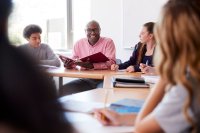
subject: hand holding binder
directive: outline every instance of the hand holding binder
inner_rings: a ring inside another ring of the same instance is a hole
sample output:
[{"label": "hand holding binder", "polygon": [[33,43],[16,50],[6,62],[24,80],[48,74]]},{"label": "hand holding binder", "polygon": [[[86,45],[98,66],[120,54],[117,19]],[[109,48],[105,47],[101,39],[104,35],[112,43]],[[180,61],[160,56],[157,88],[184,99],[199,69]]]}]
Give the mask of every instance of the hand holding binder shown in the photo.
[{"label": "hand holding binder", "polygon": [[79,61],[74,60],[62,55],[59,55],[59,58],[63,61],[64,65],[64,67],[68,68],[72,68],[73,65],[77,65],[87,68],[91,69],[92,68],[93,68],[92,62],[93,63],[105,62],[109,60],[105,55],[100,52],[97,53],[93,54],[83,58],[80,58]]}]

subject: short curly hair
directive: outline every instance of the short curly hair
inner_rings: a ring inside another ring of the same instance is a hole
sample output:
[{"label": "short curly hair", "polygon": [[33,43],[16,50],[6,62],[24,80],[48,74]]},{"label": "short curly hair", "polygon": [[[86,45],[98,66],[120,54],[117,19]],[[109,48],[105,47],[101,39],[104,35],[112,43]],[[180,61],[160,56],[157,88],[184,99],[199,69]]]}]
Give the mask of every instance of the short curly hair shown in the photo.
[{"label": "short curly hair", "polygon": [[29,25],[24,28],[23,35],[24,38],[30,38],[31,34],[36,33],[42,33],[42,30],[40,26],[33,24],[31,24]]}]

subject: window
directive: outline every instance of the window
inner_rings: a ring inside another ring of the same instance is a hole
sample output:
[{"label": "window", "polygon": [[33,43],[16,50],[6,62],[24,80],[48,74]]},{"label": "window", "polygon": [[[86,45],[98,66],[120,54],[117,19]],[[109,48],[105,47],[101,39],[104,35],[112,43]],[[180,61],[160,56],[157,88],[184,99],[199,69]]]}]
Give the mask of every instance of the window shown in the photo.
[{"label": "window", "polygon": [[84,31],[85,25],[90,18],[90,0],[62,0],[56,1],[42,0],[33,0],[29,1],[25,0],[13,0],[14,6],[13,11],[10,18],[9,25],[9,35],[10,39],[14,45],[19,45],[23,44],[27,42],[23,37],[23,30],[26,25],[31,24],[36,24],[41,27],[43,31],[41,35],[43,43],[49,44],[54,50],[70,50],[73,46],[74,42],[84,36]]}]

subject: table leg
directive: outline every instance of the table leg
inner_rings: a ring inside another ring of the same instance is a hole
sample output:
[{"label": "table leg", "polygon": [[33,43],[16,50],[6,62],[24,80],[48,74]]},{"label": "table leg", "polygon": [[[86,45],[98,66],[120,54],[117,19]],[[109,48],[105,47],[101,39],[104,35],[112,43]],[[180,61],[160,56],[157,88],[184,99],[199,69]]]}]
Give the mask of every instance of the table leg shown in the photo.
[{"label": "table leg", "polygon": [[63,77],[59,77],[59,90],[63,85]]}]

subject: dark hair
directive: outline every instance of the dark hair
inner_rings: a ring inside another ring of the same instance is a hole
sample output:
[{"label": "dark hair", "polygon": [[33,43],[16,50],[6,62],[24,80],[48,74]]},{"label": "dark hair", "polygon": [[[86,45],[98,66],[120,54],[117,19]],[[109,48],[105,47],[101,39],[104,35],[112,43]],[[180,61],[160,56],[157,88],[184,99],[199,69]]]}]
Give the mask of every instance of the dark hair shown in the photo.
[{"label": "dark hair", "polygon": [[10,0],[0,0],[0,38],[7,38],[7,33],[6,22],[9,15],[11,11],[12,7],[12,1]]},{"label": "dark hair", "polygon": [[148,22],[146,23],[142,26],[146,27],[148,32],[152,34],[153,34],[154,27],[155,23],[153,22]]},{"label": "dark hair", "polygon": [[33,24],[31,24],[27,26],[24,28],[23,34],[24,38],[28,38],[32,35],[30,34],[37,33],[42,33],[42,28],[41,30],[40,26]]},{"label": "dark hair", "polygon": [[12,7],[12,0],[0,0],[0,17],[1,21],[7,18],[9,15],[11,11]]}]

